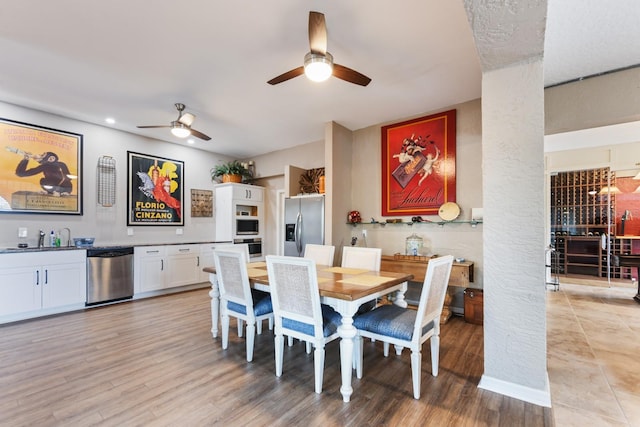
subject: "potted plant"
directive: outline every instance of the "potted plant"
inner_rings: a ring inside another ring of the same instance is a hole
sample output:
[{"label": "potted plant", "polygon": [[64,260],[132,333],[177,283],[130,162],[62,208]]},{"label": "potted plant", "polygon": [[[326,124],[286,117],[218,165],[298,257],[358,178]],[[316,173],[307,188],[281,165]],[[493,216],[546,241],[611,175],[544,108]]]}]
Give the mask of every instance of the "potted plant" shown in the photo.
[{"label": "potted plant", "polygon": [[241,182],[253,178],[253,172],[244,164],[236,160],[217,165],[211,169],[211,174],[212,180],[219,182]]}]

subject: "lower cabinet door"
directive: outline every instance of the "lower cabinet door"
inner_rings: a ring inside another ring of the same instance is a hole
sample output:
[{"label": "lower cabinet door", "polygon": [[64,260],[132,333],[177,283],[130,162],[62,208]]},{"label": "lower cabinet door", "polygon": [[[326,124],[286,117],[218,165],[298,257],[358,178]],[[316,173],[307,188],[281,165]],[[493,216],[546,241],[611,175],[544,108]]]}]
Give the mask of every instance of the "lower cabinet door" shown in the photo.
[{"label": "lower cabinet door", "polygon": [[43,277],[43,282],[41,286],[42,294],[42,308],[49,308],[82,303],[86,302],[86,263],[76,263],[72,264],[52,265],[43,266],[40,273]]},{"label": "lower cabinet door", "polygon": [[0,269],[0,316],[32,311],[37,310],[41,308],[41,284],[43,279],[40,270],[35,267],[17,267],[15,268],[4,268]]},{"label": "lower cabinet door", "polygon": [[165,261],[163,257],[147,257],[140,260],[139,266],[141,270],[140,273],[140,290],[144,292],[163,289],[165,288]]}]

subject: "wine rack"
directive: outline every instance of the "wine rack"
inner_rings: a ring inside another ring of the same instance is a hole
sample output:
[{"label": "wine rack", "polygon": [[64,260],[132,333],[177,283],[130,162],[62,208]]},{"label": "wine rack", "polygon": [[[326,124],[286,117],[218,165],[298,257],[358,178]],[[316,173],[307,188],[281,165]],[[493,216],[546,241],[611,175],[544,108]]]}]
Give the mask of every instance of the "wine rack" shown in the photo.
[{"label": "wine rack", "polygon": [[[607,277],[606,249],[602,249],[602,239],[611,239],[613,254],[621,249],[615,247],[617,239],[603,236],[615,236],[615,194],[598,194],[603,187],[615,185],[615,174],[607,168],[563,172],[551,176],[551,242],[557,251],[558,261],[557,265],[552,267],[552,274],[570,274],[589,275],[603,277]],[[620,276],[619,268],[613,273]],[[614,221],[611,225],[607,224],[610,220]]]}]

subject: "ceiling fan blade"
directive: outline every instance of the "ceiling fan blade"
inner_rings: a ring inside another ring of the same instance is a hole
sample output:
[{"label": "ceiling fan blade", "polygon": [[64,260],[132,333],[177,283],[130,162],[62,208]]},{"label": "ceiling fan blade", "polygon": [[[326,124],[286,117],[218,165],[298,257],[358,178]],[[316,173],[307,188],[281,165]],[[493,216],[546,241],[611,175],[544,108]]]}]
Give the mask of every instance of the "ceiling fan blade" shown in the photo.
[{"label": "ceiling fan blade", "polygon": [[190,129],[192,135],[198,138],[203,140],[208,141],[211,139],[210,137],[194,129]]},{"label": "ceiling fan blade", "polygon": [[196,116],[190,113],[183,113],[177,121],[187,126],[191,126]]},{"label": "ceiling fan blade", "polygon": [[273,85],[281,83],[303,74],[304,74],[304,68],[305,67],[301,66],[294,69],[284,73],[268,81],[267,83]]},{"label": "ceiling fan blade", "polygon": [[333,76],[348,82],[363,86],[367,86],[371,82],[370,78],[356,71],[344,66],[334,63],[333,66]]},{"label": "ceiling fan blade", "polygon": [[137,126],[137,128],[170,128],[173,126],[167,125],[152,125],[148,126]]},{"label": "ceiling fan blade", "polygon": [[317,12],[311,11],[309,15],[309,40],[311,52],[324,55],[327,51],[327,34],[324,14]]}]

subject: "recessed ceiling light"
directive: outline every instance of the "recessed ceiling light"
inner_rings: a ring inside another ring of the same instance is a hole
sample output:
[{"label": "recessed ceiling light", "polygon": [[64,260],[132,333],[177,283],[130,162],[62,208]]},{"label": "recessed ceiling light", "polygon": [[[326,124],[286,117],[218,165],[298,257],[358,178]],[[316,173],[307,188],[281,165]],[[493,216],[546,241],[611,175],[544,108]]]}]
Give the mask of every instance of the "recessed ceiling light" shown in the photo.
[{"label": "recessed ceiling light", "polygon": [[187,142],[189,144],[194,144],[195,142],[195,140],[193,139],[188,139]]},{"label": "recessed ceiling light", "polygon": [[111,124],[111,125],[116,123],[116,120],[113,118],[109,117],[105,119],[105,122],[109,124]]}]

